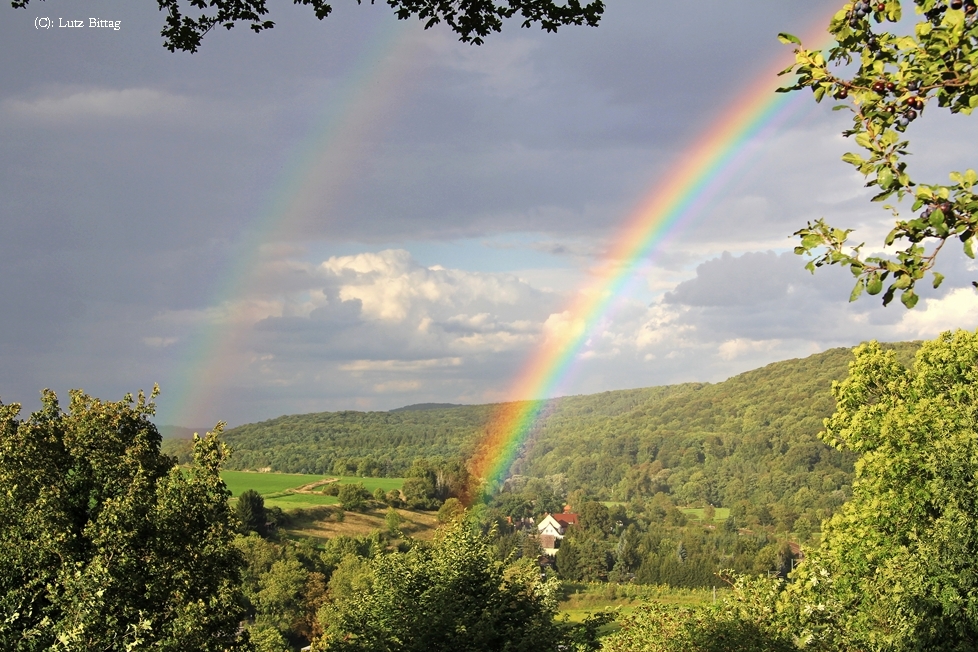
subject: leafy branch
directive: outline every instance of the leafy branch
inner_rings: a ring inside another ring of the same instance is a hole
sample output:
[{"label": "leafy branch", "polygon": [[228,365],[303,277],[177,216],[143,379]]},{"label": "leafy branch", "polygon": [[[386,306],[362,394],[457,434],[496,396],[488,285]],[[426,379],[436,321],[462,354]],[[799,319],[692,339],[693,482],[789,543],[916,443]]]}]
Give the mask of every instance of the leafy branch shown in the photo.
[{"label": "leafy branch", "polygon": [[[596,26],[605,10],[603,0],[592,0],[583,6],[580,0],[566,0],[562,3],[552,0],[384,0],[401,20],[415,16],[424,21],[426,29],[443,22],[464,42],[480,45],[489,34],[501,31],[503,20],[519,15],[524,28],[538,23],[544,31],[555,32],[560,26],[577,25]],[[266,18],[269,12],[265,0],[156,0],[160,11],[166,14],[164,27],[161,32],[164,47],[172,52],[178,51],[197,52],[204,36],[216,27],[229,29],[242,22],[256,33],[273,28],[276,23]],[[317,19],[322,20],[332,14],[332,6],[325,0],[293,0],[293,4],[311,6]],[[13,8],[25,8],[31,0],[10,0]],[[365,0],[355,0],[361,5]]]},{"label": "leafy branch", "polygon": [[879,189],[872,201],[881,202],[895,196],[898,201],[913,197],[910,219],[902,219],[894,206],[884,206],[892,212],[896,223],[883,242],[885,248],[898,247],[894,254],[862,257],[864,243],[854,246],[848,243],[849,230],[834,228],[821,219],[794,233],[801,240],[794,253],[813,257],[805,267],[811,271],[826,265],[846,265],[857,279],[849,301],[855,301],[864,291],[872,296],[882,293],[883,305],[888,305],[898,291],[907,309],[917,304],[916,284],[932,272],[934,289],[940,285],[944,277],[933,270],[939,253],[950,238],[959,238],[965,254],[974,259],[974,238],[978,225],[978,196],[973,192],[978,176],[974,170],[950,173],[950,184],[919,184],[910,177],[905,160],[910,142],[902,137],[910,124],[921,117],[929,103],[967,116],[978,106],[978,6],[974,0],[912,0],[920,19],[910,35],[888,32],[885,26],[899,22],[903,14],[900,0],[860,1],[846,4],[833,18],[828,28],[837,43],[826,52],[805,49],[798,38],[789,34],[778,35],[782,42],[795,44],[795,63],[780,73],[796,75],[795,83],[778,91],[784,92],[810,88],[819,103],[828,96],[842,102],[833,108],[852,111],[853,127],[842,134],[853,138],[863,153],[846,153],[842,158],[867,178],[866,186]]}]

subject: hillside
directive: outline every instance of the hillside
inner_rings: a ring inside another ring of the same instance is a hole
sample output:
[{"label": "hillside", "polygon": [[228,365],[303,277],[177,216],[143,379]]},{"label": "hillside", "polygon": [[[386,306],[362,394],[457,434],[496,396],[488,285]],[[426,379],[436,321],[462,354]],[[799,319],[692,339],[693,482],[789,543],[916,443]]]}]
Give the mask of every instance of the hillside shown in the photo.
[{"label": "hillside", "polygon": [[[635,493],[654,494],[656,488],[693,500],[696,496],[718,505],[748,497],[756,488],[733,488],[726,497],[716,488],[734,476],[751,477],[778,492],[789,489],[780,473],[792,476],[818,468],[833,478],[823,490],[836,491],[848,481],[848,462],[816,440],[823,418],[832,413],[831,383],[844,377],[852,353],[842,347],[802,359],[777,362],[715,384],[699,383],[615,391],[549,400],[545,418],[532,435],[512,472],[537,477],[562,474],[571,488],[583,488],[606,499],[627,500]],[[465,458],[482,434],[494,405],[478,405],[374,412],[345,411],[286,416],[230,429],[225,437],[235,450],[229,469],[270,469],[296,473],[329,473],[400,476],[420,457]],[[904,343],[893,345],[908,358],[917,345]]]}]

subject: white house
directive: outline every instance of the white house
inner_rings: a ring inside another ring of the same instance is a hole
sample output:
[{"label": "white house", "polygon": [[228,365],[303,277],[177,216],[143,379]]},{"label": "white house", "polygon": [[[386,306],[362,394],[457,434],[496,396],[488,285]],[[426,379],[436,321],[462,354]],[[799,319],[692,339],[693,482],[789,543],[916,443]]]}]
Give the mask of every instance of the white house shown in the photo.
[{"label": "white house", "polygon": [[577,515],[570,512],[568,507],[560,514],[554,515],[546,514],[537,527],[541,547],[545,554],[552,556],[555,555],[561,540],[564,536],[568,527],[577,523]]}]

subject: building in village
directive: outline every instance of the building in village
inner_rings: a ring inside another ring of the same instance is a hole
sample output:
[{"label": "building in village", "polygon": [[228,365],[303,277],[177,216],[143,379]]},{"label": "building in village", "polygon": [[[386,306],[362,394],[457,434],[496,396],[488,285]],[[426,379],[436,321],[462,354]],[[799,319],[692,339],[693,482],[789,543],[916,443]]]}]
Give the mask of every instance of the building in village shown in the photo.
[{"label": "building in village", "polygon": [[578,514],[570,512],[570,506],[565,506],[564,511],[558,514],[545,514],[542,520],[537,525],[538,534],[541,547],[546,555],[554,556],[560,545],[560,541],[565,535],[569,527],[578,525]]}]

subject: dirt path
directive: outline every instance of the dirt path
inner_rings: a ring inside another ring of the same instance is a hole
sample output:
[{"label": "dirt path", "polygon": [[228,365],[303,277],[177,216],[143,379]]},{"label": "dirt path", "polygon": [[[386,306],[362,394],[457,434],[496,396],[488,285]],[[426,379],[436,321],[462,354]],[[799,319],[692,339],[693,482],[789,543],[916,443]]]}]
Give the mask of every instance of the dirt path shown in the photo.
[{"label": "dirt path", "polygon": [[316,489],[324,485],[338,482],[338,478],[325,478],[327,479],[318,480],[308,484],[295,488],[289,490],[290,492],[307,494],[314,493],[318,493]]}]

